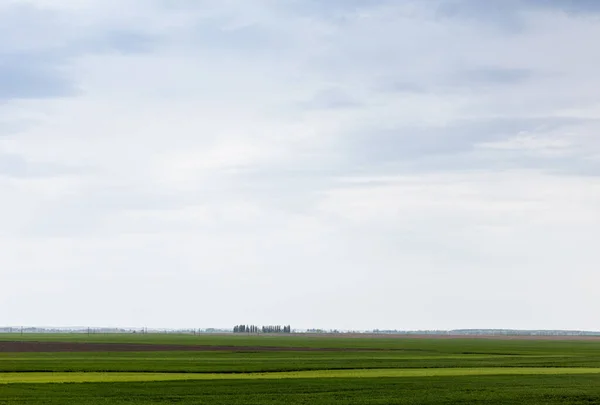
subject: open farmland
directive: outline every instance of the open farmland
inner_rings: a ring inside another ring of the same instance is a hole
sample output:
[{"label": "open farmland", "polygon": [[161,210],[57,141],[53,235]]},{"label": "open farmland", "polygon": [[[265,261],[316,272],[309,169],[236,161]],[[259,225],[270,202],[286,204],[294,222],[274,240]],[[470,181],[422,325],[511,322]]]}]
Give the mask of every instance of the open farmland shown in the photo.
[{"label": "open farmland", "polygon": [[194,404],[307,404],[355,403],[360,404],[465,403],[587,404],[600,402],[600,341],[592,339],[578,340],[561,340],[440,338],[310,336],[146,335],[0,335],[0,404],[82,403],[91,404],[165,404],[169,403]]}]

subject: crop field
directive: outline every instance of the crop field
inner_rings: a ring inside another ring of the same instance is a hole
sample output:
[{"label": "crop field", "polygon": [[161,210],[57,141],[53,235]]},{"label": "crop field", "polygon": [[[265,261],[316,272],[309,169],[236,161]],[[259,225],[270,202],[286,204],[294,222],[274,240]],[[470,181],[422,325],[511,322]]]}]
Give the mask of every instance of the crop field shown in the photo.
[{"label": "crop field", "polygon": [[583,404],[600,403],[600,339],[528,339],[332,336],[165,335],[139,334],[105,335],[64,334],[30,335],[0,334],[0,405],[19,404],[381,404]]}]

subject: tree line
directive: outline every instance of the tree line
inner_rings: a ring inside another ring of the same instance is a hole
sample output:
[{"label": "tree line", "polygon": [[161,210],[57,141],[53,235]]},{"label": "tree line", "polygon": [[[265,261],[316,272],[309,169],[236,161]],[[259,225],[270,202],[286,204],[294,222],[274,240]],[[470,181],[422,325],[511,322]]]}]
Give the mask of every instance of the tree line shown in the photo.
[{"label": "tree line", "polygon": [[242,325],[236,325],[232,328],[234,333],[291,333],[291,326],[289,325],[284,326],[278,325],[271,325],[259,327],[255,325],[246,325],[240,324]]}]

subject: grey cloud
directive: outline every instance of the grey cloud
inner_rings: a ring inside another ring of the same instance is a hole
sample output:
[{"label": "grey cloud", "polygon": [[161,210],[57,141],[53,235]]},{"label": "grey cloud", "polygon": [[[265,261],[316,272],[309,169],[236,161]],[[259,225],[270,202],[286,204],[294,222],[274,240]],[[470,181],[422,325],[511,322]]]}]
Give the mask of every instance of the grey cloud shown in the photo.
[{"label": "grey cloud", "polygon": [[472,21],[481,21],[487,23],[493,23],[495,27],[499,27],[509,32],[521,32],[525,27],[523,22],[518,14],[519,8],[515,6],[514,1],[508,0],[503,0],[499,1],[495,0],[488,1],[470,0],[457,0],[443,1],[438,2],[435,12],[436,18],[441,20],[450,19],[464,19]]},{"label": "grey cloud", "polygon": [[531,7],[544,8],[554,8],[568,12],[579,13],[600,12],[600,3],[596,0],[520,0],[521,4]]},{"label": "grey cloud", "polygon": [[[95,30],[89,29],[82,32],[61,14],[25,5],[4,6],[0,15],[0,102],[12,99],[49,98],[71,96],[78,93],[77,83],[64,71],[73,58],[84,54],[108,52],[136,53],[149,51],[161,41],[158,37],[126,29]],[[37,27],[32,33],[21,28],[27,26]],[[6,38],[14,39],[7,42]]]},{"label": "grey cloud", "polygon": [[95,41],[89,41],[79,44],[82,52],[112,50],[127,54],[142,53],[148,52],[154,49],[162,41],[158,37],[133,31],[117,30],[107,33],[101,36]]},{"label": "grey cloud", "polygon": [[15,174],[19,174],[27,171],[27,166],[24,160],[17,156],[0,154],[0,174],[8,174],[12,175]]},{"label": "grey cloud", "polygon": [[413,164],[417,161],[419,167],[424,170],[428,170],[427,163],[432,163],[436,169],[440,169],[439,164],[449,164],[445,169],[459,169],[463,162],[466,168],[475,163],[468,158],[463,160],[464,156],[472,153],[476,145],[486,142],[490,142],[508,139],[523,131],[535,131],[540,129],[551,130],[585,122],[585,120],[548,117],[548,118],[525,119],[508,118],[485,120],[467,121],[446,127],[432,128],[415,128],[405,127],[394,130],[376,131],[366,131],[343,139],[340,149],[345,155],[348,162],[353,165],[360,164],[363,168],[375,169],[382,166],[393,165]]},{"label": "grey cloud", "polygon": [[290,46],[289,32],[282,29],[278,21],[267,18],[261,12],[265,5],[258,2],[249,6],[250,12],[245,13],[244,5],[233,6],[220,2],[188,0],[158,0],[163,10],[190,13],[198,13],[198,18],[188,25],[178,27],[177,40],[197,48],[218,50],[220,52],[230,52],[234,51],[238,54],[249,53],[256,57],[256,52],[264,51],[273,56],[278,56],[280,52],[289,50]]},{"label": "grey cloud", "polygon": [[270,53],[277,49],[283,49],[288,45],[282,37],[281,33],[274,32],[268,27],[254,23],[235,28],[224,28],[226,21],[211,21],[210,23],[206,22],[196,27],[191,33],[194,41],[203,47],[215,48],[223,51],[254,52],[259,49],[267,49]]},{"label": "grey cloud", "polygon": [[483,2],[478,0],[439,0],[438,5],[441,12],[445,12],[449,14],[458,14],[462,13],[475,15],[490,14],[513,14],[524,10],[537,9],[556,9],[571,12],[579,12],[583,13],[600,11],[600,4],[595,0],[488,0]]},{"label": "grey cloud", "polygon": [[[271,7],[283,9],[295,15],[306,15],[322,17],[338,13],[343,13],[385,5],[394,2],[391,0],[331,0],[327,1],[315,0],[292,0],[285,2],[259,2],[259,5],[266,3]],[[166,9],[193,10],[204,9],[214,6],[214,2],[203,0],[158,0],[159,4]]]},{"label": "grey cloud", "polygon": [[21,156],[13,154],[6,154],[0,153],[0,175],[16,178],[44,178],[67,175],[77,175],[87,173],[92,169],[81,167],[75,167],[53,163],[32,163],[27,161]]},{"label": "grey cloud", "polygon": [[434,80],[430,80],[426,83],[420,83],[416,80],[412,82],[391,80],[383,81],[373,89],[383,93],[414,94],[435,93],[442,94],[459,90],[474,90],[479,91],[483,88],[487,88],[493,86],[502,86],[522,84],[535,77],[534,72],[528,69],[495,67],[481,67],[477,68],[469,68],[449,74],[441,75]]},{"label": "grey cloud", "polygon": [[[12,120],[0,121],[0,139],[5,136],[12,135],[24,130],[33,124],[34,120],[19,119],[21,120]],[[6,100],[3,101],[0,97],[0,107],[4,103],[6,103]]]},{"label": "grey cloud", "polygon": [[497,84],[501,85],[508,84],[519,84],[527,80],[533,76],[533,72],[529,70],[525,69],[491,67],[490,67],[483,68],[468,69],[460,73],[457,78],[465,83],[479,84]]},{"label": "grey cloud", "polygon": [[46,58],[38,55],[24,54],[15,54],[13,55],[0,55],[0,100],[20,98],[42,98],[66,96],[76,93],[77,89],[61,70],[61,64],[53,57]]},{"label": "grey cloud", "polygon": [[522,18],[522,13],[525,11],[557,10],[569,13],[578,14],[583,14],[600,12],[600,2],[593,0],[488,0],[484,1],[476,0],[437,0],[436,16],[441,19],[452,18],[459,18],[473,20],[479,20],[493,23],[497,26],[506,28],[510,31],[521,32],[526,28]]},{"label": "grey cloud", "polygon": [[425,86],[410,82],[394,81],[389,82],[389,83],[381,85],[378,90],[386,92],[395,93],[424,93],[429,92]]},{"label": "grey cloud", "polygon": [[[82,54],[107,50],[115,50],[128,53],[144,51],[150,48],[153,42],[152,37],[125,30],[114,30],[97,34],[86,33],[82,36],[80,30],[70,29],[70,22],[65,20],[64,15],[25,5],[17,5],[4,7],[0,15],[0,33],[6,38],[15,39],[10,42],[0,43],[0,101],[13,99],[62,97],[77,94],[77,85],[64,71],[64,67],[68,65],[71,58]],[[34,34],[23,31],[24,26],[33,26],[37,29]]]},{"label": "grey cloud", "polygon": [[354,98],[341,88],[332,87],[330,88],[326,88],[319,91],[308,101],[301,103],[301,106],[308,109],[334,109],[360,107],[362,103]]},{"label": "grey cloud", "polygon": [[25,49],[29,51],[41,49],[48,47],[60,47],[62,44],[61,38],[68,23],[60,14],[28,4],[15,2],[9,5],[0,5],[0,50],[7,52]]},{"label": "grey cloud", "polygon": [[0,54],[0,100],[35,98],[50,98],[76,95],[79,91],[76,82],[65,73],[65,68],[73,57],[83,54],[111,51],[116,51],[124,53],[136,53],[149,51],[158,42],[154,38],[133,32],[121,31],[115,31],[105,34],[97,39],[89,39],[82,40],[74,38],[72,42],[62,47],[34,52],[18,52],[7,54]]},{"label": "grey cloud", "polygon": [[543,170],[544,172],[563,175],[594,177],[600,177],[600,161],[596,160],[587,159],[584,152],[581,151],[582,154],[563,156],[531,156],[530,154],[518,153],[509,154],[509,153],[498,154],[503,160],[511,163],[514,168],[525,168]]},{"label": "grey cloud", "polygon": [[530,151],[494,150],[479,147],[480,143],[509,140],[522,132],[551,132],[576,126],[593,124],[590,120],[549,117],[532,119],[509,118],[485,119],[460,122],[449,126],[433,128],[404,127],[393,130],[367,130],[343,135],[335,148],[324,155],[317,153],[307,156],[305,160],[246,170],[238,174],[236,192],[247,199],[259,201],[263,205],[294,213],[308,212],[319,200],[323,192],[332,187],[336,178],[366,175],[387,175],[463,171],[497,171],[519,169],[536,169],[551,173],[600,175],[600,165],[594,160],[587,160],[580,156],[569,156],[534,154]]},{"label": "grey cloud", "polygon": [[350,12],[362,9],[375,7],[390,3],[390,0],[331,0],[327,1],[313,0],[305,0],[292,2],[291,7],[296,12],[320,15],[328,15],[338,13]]}]

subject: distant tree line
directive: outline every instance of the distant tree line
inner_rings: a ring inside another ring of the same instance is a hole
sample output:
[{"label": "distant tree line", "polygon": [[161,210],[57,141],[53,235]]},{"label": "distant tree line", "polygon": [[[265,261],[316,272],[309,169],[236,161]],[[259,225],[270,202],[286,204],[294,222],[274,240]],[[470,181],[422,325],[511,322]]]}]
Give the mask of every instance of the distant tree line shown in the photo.
[{"label": "distant tree line", "polygon": [[291,326],[289,325],[284,326],[276,325],[272,325],[259,327],[255,325],[246,325],[240,324],[242,325],[236,325],[232,328],[234,333],[291,333]]}]

